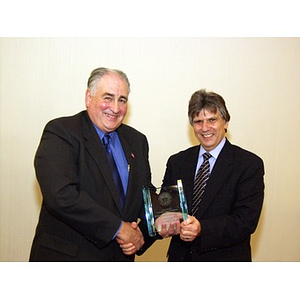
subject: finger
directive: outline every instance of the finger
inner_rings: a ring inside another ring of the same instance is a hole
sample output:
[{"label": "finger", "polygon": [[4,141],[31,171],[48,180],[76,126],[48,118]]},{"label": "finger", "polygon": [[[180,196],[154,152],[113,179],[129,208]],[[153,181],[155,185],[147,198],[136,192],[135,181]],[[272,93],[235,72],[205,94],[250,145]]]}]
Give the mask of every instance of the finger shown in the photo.
[{"label": "finger", "polygon": [[159,229],[158,231],[161,236],[165,236],[167,232],[166,228],[166,224],[164,222]]},{"label": "finger", "polygon": [[125,243],[124,242],[122,239],[118,238],[116,238],[116,240],[120,246],[121,245]]},{"label": "finger", "polygon": [[193,216],[188,215],[188,217],[184,222],[183,221],[184,225],[188,225],[193,223],[195,219],[195,217]]},{"label": "finger", "polygon": [[169,233],[170,235],[174,235],[178,230],[179,227],[180,229],[180,222],[176,221],[177,222],[172,222],[170,225],[169,229]]},{"label": "finger", "polygon": [[125,250],[123,250],[123,254],[128,255],[132,255],[136,253],[136,252],[135,248],[131,249],[127,250],[129,249]]},{"label": "finger", "polygon": [[121,249],[126,250],[127,248],[127,250],[132,248],[133,246],[134,248],[134,244],[133,243],[130,243],[126,244],[121,244],[119,245]]},{"label": "finger", "polygon": [[184,241],[190,241],[191,240],[190,236],[184,235],[180,235],[180,238]]},{"label": "finger", "polygon": [[132,222],[131,225],[131,226],[133,229],[137,229],[138,225],[136,222]]}]

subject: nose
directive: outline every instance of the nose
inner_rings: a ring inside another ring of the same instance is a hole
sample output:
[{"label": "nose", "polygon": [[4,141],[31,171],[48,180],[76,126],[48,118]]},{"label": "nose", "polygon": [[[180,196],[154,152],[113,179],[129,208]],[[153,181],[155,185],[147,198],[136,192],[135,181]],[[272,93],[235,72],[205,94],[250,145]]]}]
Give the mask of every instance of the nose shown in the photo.
[{"label": "nose", "polygon": [[119,102],[116,100],[114,101],[112,101],[110,106],[110,110],[111,109],[113,113],[117,114],[120,110]]},{"label": "nose", "polygon": [[202,124],[202,129],[201,127],[202,131],[207,131],[209,128],[208,124],[206,120],[204,120]]}]

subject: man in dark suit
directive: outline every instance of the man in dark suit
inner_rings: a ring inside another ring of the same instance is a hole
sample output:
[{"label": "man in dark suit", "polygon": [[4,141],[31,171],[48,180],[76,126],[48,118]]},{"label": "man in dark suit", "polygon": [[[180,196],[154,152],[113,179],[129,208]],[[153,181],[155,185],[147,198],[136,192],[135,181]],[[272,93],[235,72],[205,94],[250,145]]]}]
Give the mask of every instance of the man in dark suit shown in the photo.
[{"label": "man in dark suit", "polygon": [[[130,87],[127,76],[121,71],[102,68],[98,68],[91,73],[85,97],[86,110],[70,117],[63,117],[50,121],[45,128],[35,158],[35,168],[43,199],[40,215],[30,255],[30,261],[134,261],[134,255],[144,244],[143,234],[137,222],[138,218],[143,219],[142,187],[151,185],[151,174],[148,159],[148,143],[146,137],[136,130],[122,123],[127,111],[127,104]],[[111,166],[109,161],[112,157]]]},{"label": "man in dark suit", "polygon": [[[264,184],[263,180],[264,172],[263,161],[256,155],[230,143],[225,137],[230,119],[225,103],[222,97],[216,93],[199,90],[193,94],[189,103],[189,121],[200,144],[171,156],[168,160],[163,185],[167,186],[176,184],[177,179],[182,179],[185,195],[187,199],[190,216],[180,224],[172,227],[173,232],[161,232],[162,236],[174,235],[171,240],[168,255],[169,261],[207,261],[211,262],[230,261],[251,261],[250,237],[256,228],[262,208],[264,192]],[[204,158],[207,152],[208,170],[206,176],[204,170]],[[197,174],[199,170],[198,176],[202,178],[197,181]]]}]

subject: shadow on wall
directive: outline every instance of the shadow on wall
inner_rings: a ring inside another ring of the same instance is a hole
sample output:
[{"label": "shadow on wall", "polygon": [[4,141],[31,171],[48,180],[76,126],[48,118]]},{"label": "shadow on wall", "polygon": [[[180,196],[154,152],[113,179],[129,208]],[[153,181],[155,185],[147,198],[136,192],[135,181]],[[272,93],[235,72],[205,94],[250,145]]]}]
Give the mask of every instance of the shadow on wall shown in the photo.
[{"label": "shadow on wall", "polygon": [[42,196],[39,184],[38,183],[37,179],[35,179],[33,184],[33,188],[35,197],[34,196],[36,204],[39,210],[40,210],[40,209],[42,202]]}]

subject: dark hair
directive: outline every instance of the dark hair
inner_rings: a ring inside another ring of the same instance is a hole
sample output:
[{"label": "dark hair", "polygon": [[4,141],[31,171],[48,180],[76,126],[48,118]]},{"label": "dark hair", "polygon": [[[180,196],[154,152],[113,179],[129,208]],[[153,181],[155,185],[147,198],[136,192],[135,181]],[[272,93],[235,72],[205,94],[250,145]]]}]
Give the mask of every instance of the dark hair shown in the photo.
[{"label": "dark hair", "polygon": [[87,85],[88,89],[90,89],[92,94],[96,94],[97,84],[100,79],[100,78],[109,73],[116,73],[120,75],[126,82],[128,86],[128,87],[130,91],[130,84],[127,75],[123,72],[119,70],[101,67],[92,71],[88,80]]},{"label": "dark hair", "polygon": [[219,111],[223,119],[227,122],[229,122],[230,118],[230,116],[225,104],[224,100],[220,95],[213,92],[208,92],[204,89],[203,89],[196,91],[191,97],[190,102],[189,100],[188,115],[190,124],[193,125],[193,121],[194,117],[198,115],[202,109],[206,109],[211,112],[215,114],[218,110]]}]

